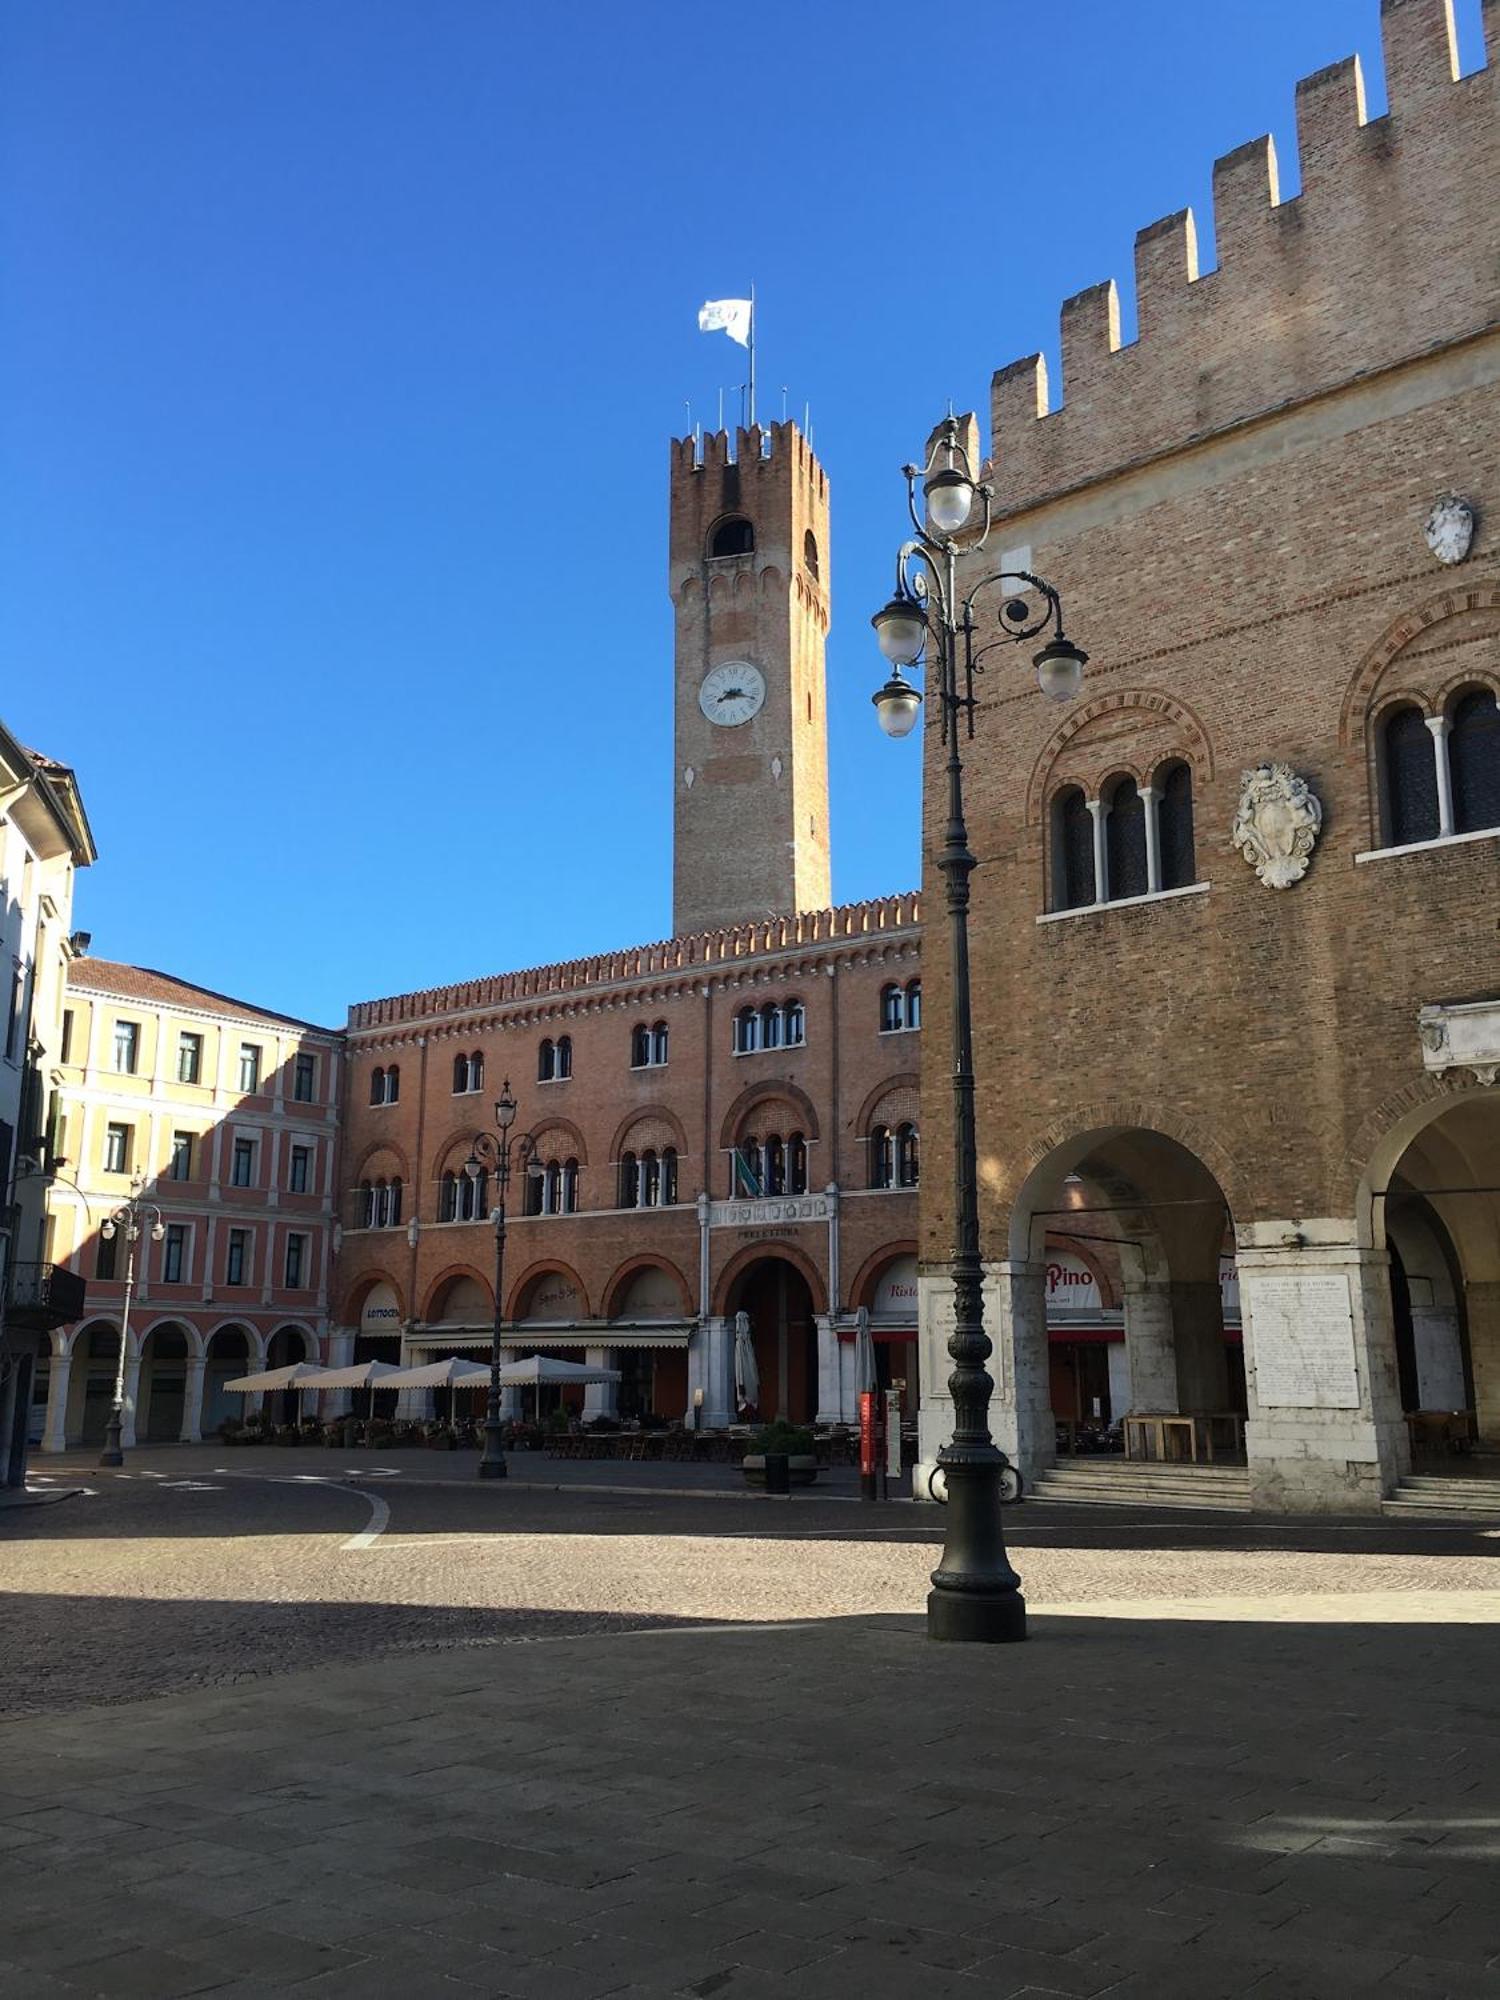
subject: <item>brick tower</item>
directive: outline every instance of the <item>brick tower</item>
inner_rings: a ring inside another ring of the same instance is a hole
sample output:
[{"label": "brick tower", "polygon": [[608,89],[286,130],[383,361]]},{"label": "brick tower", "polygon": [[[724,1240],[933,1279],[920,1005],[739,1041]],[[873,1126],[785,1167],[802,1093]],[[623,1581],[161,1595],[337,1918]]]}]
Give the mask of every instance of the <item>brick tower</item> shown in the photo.
[{"label": "brick tower", "polygon": [[675,612],[674,934],[684,935],[830,904],[825,666],[829,597],[828,494],[826,476],[795,424],[737,431],[733,456],[727,432],[674,441],[671,480],[670,583]]}]

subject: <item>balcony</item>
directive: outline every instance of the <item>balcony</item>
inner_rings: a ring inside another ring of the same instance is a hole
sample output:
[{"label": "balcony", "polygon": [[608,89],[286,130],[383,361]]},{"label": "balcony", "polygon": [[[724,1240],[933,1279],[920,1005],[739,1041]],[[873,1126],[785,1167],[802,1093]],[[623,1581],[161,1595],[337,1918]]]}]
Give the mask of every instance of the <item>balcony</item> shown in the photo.
[{"label": "balcony", "polygon": [[11,1326],[43,1333],[77,1321],[85,1313],[86,1291],[85,1280],[80,1275],[51,1263],[35,1262],[17,1262],[10,1267],[10,1293],[6,1318]]}]

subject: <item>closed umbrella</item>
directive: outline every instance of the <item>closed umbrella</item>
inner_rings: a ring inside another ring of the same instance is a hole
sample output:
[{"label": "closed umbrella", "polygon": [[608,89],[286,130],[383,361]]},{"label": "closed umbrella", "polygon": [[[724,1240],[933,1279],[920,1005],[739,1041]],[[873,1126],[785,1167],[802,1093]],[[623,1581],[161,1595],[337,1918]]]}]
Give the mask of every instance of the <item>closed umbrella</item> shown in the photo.
[{"label": "closed umbrella", "polygon": [[866,1307],[857,1309],[854,1351],[855,1388],[857,1392],[874,1392],[877,1387],[877,1372],[875,1348],[871,1330],[870,1314]]},{"label": "closed umbrella", "polygon": [[737,1409],[741,1412],[752,1406],[758,1406],[759,1380],[749,1317],[745,1311],[735,1314],[734,1367]]}]

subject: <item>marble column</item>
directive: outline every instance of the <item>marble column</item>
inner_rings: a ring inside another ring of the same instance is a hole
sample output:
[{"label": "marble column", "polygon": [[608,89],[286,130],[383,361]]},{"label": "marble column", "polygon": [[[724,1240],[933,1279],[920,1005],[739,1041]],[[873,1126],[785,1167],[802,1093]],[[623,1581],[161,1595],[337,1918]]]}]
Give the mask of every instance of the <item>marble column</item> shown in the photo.
[{"label": "marble column", "polygon": [[182,1422],[179,1441],[186,1443],[200,1443],[205,1370],[205,1358],[190,1354],[187,1358]]},{"label": "marble column", "polygon": [[[587,1423],[596,1418],[617,1418],[619,1403],[619,1383],[595,1383],[585,1385],[583,1413],[583,1421]],[[585,1361],[590,1367],[609,1368],[618,1367],[615,1350],[600,1347],[585,1349]]]},{"label": "marble column", "polygon": [[137,1444],[136,1421],[139,1398],[140,1359],[138,1354],[127,1354],[124,1374],[121,1440],[122,1448],[133,1448]]},{"label": "marble column", "polygon": [[723,1428],[734,1421],[733,1320],[725,1317],[710,1315],[700,1321],[691,1338],[688,1350],[688,1406],[690,1413],[695,1409],[697,1392],[702,1389],[701,1428]]},{"label": "marble column", "polygon": [[67,1445],[66,1428],[72,1364],[72,1354],[54,1354],[50,1366],[45,1422],[41,1450],[47,1453],[63,1452]]},{"label": "marble column", "polygon": [[1174,1338],[1171,1284],[1158,1280],[1133,1280],[1124,1285],[1123,1311],[1130,1385],[1130,1413],[1145,1415],[1174,1414],[1179,1409],[1177,1368]]},{"label": "marble column", "polygon": [[843,1379],[843,1351],[851,1344],[842,1342],[837,1337],[832,1314],[815,1315],[815,1334],[817,1346],[818,1405],[815,1420],[820,1425],[831,1425],[851,1421],[845,1414],[845,1387]]},{"label": "marble column", "polygon": [[1464,1294],[1479,1437],[1488,1443],[1500,1445],[1500,1281],[1470,1281],[1465,1286]]},{"label": "marble column", "polygon": [[1229,1409],[1228,1371],[1224,1340],[1221,1291],[1217,1278],[1205,1281],[1175,1282],[1171,1285],[1172,1322],[1179,1410],[1186,1413],[1217,1414]]}]

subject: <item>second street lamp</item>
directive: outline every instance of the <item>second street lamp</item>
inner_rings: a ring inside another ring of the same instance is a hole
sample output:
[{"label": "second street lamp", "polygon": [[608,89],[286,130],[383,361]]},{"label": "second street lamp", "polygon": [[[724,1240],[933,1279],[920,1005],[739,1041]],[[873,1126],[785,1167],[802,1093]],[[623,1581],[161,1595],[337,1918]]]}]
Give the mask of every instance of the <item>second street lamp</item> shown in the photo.
[{"label": "second street lamp", "polygon": [[150,1227],[150,1241],[161,1242],[166,1234],[160,1208],[143,1197],[144,1180],[138,1172],[133,1178],[130,1197],[108,1213],[101,1225],[100,1234],[107,1241],[112,1241],[118,1231],[124,1231],[127,1249],[124,1295],[113,1400],[106,1430],[104,1447],[99,1460],[100,1466],[115,1467],[123,1465],[122,1436],[126,1363],[130,1312],[134,1291],[136,1246],[147,1214],[155,1218]]},{"label": "second street lamp", "polygon": [[[975,857],[969,846],[963,798],[961,740],[974,734],[975,680],[992,650],[1050,634],[1032,659],[1040,688],[1050,699],[1067,700],[1078,692],[1087,656],[1064,634],[1060,598],[1053,586],[1029,572],[996,570],[959,595],[957,535],[970,526],[977,499],[983,518],[961,548],[968,555],[984,548],[991,527],[992,489],[976,481],[955,418],[939,431],[925,468],[904,467],[914,536],[899,551],[895,595],[871,621],[892,674],[873,697],[881,727],[894,738],[907,736],[918,719],[923,697],[903,672],[928,662],[935,671],[947,784],[947,818],[937,864],[944,878],[950,937],[955,1220],[952,1270],[954,1323],[950,1341],[953,1437],[937,1452],[948,1498],[944,1548],[928,1600],[928,1633],[936,1640],[998,1643],[1026,1638],[1025,1603],[1004,1545],[1000,1506],[1008,1462],[990,1436],[989,1408],[994,1386],[986,1365],[994,1349],[983,1325],[968,914]],[[981,596],[994,590],[1001,600],[994,614],[977,609]],[[917,481],[921,480],[925,512],[918,509]]]},{"label": "second street lamp", "polygon": [[[476,1190],[482,1173],[493,1170],[497,1199],[492,1214],[495,1241],[494,1294],[489,1382],[483,1449],[477,1471],[480,1478],[505,1478],[508,1470],[503,1447],[503,1425],[500,1412],[505,1251],[507,1224],[507,1196],[512,1170],[512,1132],[518,1108],[507,1077],[494,1107],[498,1136],[485,1131],[475,1135],[464,1169]],[[535,1149],[531,1134],[524,1134],[518,1142],[523,1169],[530,1171]]]}]

